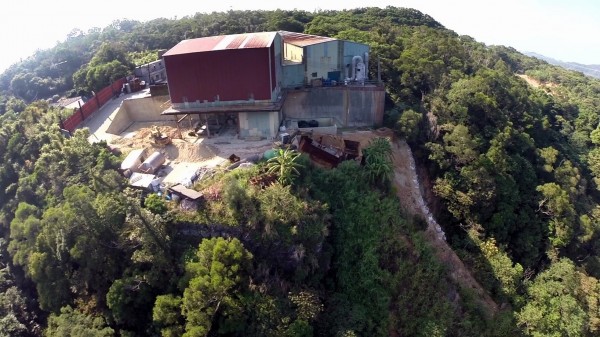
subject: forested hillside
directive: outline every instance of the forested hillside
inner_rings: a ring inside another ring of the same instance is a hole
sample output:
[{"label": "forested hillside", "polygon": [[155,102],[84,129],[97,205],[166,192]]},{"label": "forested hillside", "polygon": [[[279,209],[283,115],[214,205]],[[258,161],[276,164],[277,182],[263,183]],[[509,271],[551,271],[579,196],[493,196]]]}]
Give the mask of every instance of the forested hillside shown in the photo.
[{"label": "forested hillside", "polygon": [[[415,10],[389,7],[308,13],[301,11],[236,11],[196,15],[177,20],[159,19],[147,22],[119,21],[106,28],[74,33],[54,48],[40,52],[0,74],[0,207],[0,336],[542,336],[594,336],[600,334],[600,128],[600,81],[525,56],[510,48],[484,45],[443,27],[432,18]],[[404,214],[391,183],[390,143],[378,139],[366,151],[365,165],[349,161],[330,171],[312,166],[307,158],[287,152],[252,168],[220,172],[194,186],[207,198],[198,212],[184,212],[156,196],[145,197],[127,187],[116,170],[119,159],[104,143],[89,145],[85,129],[66,139],[57,129],[58,112],[39,99],[58,94],[86,93],[132,68],[134,63],[185,38],[276,29],[299,31],[368,43],[373,60],[379,60],[387,95],[385,123],[408,141],[414,151],[427,201],[452,246],[500,308],[496,314],[482,309],[475,293],[453,282],[423,235],[424,220]]]},{"label": "forested hillside", "polygon": [[529,56],[534,57],[547,62],[553,65],[561,66],[566,69],[572,70],[583,73],[586,75],[597,78],[600,78],[600,65],[592,65],[584,64],[573,62],[566,62],[558,60],[539,54],[531,52],[525,52],[525,55]]}]

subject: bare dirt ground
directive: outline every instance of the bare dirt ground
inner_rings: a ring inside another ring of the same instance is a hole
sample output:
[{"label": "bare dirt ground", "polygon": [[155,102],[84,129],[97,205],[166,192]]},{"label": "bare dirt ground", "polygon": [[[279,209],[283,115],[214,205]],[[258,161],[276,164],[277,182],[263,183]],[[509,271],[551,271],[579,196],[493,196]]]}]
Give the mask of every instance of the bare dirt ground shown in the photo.
[{"label": "bare dirt ground", "polygon": [[[147,154],[157,151],[163,154],[169,162],[168,174],[162,182],[172,184],[180,181],[201,167],[214,167],[228,161],[229,156],[233,154],[243,159],[256,154],[261,154],[274,146],[271,140],[249,141],[237,139],[235,132],[223,132],[219,135],[210,138],[204,137],[189,136],[190,129],[182,127],[181,132],[170,122],[139,122],[132,125],[119,136],[110,140],[109,145],[117,148],[123,153],[127,153],[135,149],[145,149]],[[159,126],[161,132],[167,134],[172,140],[171,144],[164,146],[155,145],[150,137],[153,124]]]},{"label": "bare dirt ground", "polygon": [[134,149],[145,148],[149,154],[157,150],[165,155],[168,160],[181,162],[192,161],[200,161],[210,159],[219,154],[219,149],[209,144],[204,144],[202,141],[190,142],[184,139],[180,139],[176,128],[169,126],[160,126],[161,132],[167,134],[172,140],[171,144],[164,146],[160,146],[153,143],[151,139],[151,129],[147,127],[143,127],[136,130],[132,130],[128,129],[122,138],[114,139],[110,144],[118,147],[122,152],[126,153]]},{"label": "bare dirt ground", "polygon": [[539,88],[540,87],[545,88],[549,88],[552,92],[552,88],[559,86],[555,83],[551,82],[546,82],[548,83],[541,82],[527,75],[523,74],[518,74],[517,76],[523,79],[531,86],[535,88]]},{"label": "bare dirt ground", "polygon": [[402,206],[407,213],[418,216],[422,216],[428,225],[425,234],[426,238],[440,260],[449,269],[449,274],[452,280],[464,288],[472,290],[476,295],[479,301],[491,316],[499,311],[498,306],[472,275],[468,269],[448,244],[445,240],[445,235],[425,204],[421,192],[415,167],[414,159],[410,148],[406,142],[401,140],[396,140],[393,144],[394,182]]}]

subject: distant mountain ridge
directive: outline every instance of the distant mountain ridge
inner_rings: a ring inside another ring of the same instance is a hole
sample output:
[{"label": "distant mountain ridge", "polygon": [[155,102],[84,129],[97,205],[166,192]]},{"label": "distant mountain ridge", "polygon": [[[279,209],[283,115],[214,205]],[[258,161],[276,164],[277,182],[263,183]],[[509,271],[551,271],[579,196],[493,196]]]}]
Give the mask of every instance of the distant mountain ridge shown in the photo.
[{"label": "distant mountain ridge", "polygon": [[553,65],[560,66],[567,69],[581,72],[591,77],[600,78],[600,65],[590,65],[582,64],[574,62],[566,62],[558,60],[533,52],[524,52],[525,55],[537,58],[547,62]]}]

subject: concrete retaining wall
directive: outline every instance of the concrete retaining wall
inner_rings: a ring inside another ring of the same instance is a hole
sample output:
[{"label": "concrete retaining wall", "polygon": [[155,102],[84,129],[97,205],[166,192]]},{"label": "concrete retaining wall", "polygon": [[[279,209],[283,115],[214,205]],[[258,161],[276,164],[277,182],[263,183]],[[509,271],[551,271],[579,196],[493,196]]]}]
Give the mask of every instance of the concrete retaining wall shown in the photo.
[{"label": "concrete retaining wall", "polygon": [[116,134],[118,135],[127,129],[133,122],[139,122],[175,121],[173,116],[164,116],[160,114],[167,108],[163,104],[170,98],[167,96],[149,97],[148,97],[128,99],[124,100],[121,105],[118,112],[114,115],[111,123],[107,130],[107,133]]},{"label": "concrete retaining wall", "polygon": [[240,131],[239,129],[239,137],[243,139],[257,137],[271,139],[275,137],[278,131],[279,119],[277,110],[270,112],[241,112],[238,114]]},{"label": "concrete retaining wall", "polygon": [[164,116],[160,114],[168,107],[166,106],[162,106],[168,99],[168,97],[161,96],[157,97],[148,97],[124,100],[123,104],[131,120],[137,122],[144,122],[161,121],[169,119],[173,121],[173,117]]},{"label": "concrete retaining wall", "polygon": [[374,126],[381,125],[383,118],[385,91],[383,87],[367,86],[346,86],[344,87],[320,87],[288,91],[286,99],[283,106],[283,112],[284,118],[294,118],[307,120],[328,117],[334,118],[338,126],[347,127]]},{"label": "concrete retaining wall", "polygon": [[117,113],[112,115],[112,120],[110,124],[106,130],[106,133],[118,135],[120,134],[132,124],[132,122],[129,116],[125,110],[123,103],[122,102]]}]

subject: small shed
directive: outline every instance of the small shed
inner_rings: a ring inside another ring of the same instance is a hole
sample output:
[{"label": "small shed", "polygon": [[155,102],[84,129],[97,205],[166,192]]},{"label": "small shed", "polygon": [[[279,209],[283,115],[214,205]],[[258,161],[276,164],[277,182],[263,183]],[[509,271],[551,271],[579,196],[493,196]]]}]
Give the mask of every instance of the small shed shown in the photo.
[{"label": "small shed", "polygon": [[170,187],[169,186],[169,191],[177,195],[182,199],[186,199],[194,201],[199,201],[202,199],[203,195],[202,193],[192,189],[188,188],[181,184],[177,184]]},{"label": "small shed", "polygon": [[129,153],[123,161],[121,165],[121,170],[126,171],[126,170],[130,170],[132,172],[136,172],[138,168],[142,163],[144,160],[144,153],[145,153],[144,149],[136,149],[129,152]]},{"label": "small shed", "polygon": [[136,171],[149,174],[154,174],[166,161],[166,159],[164,155],[157,151],[156,151],[150,155],[142,164],[138,166],[138,170]]},{"label": "small shed", "polygon": [[147,174],[143,173],[133,172],[130,178],[129,179],[129,184],[134,187],[145,189],[153,190],[153,183],[157,183],[155,181],[155,175],[151,174]]}]

